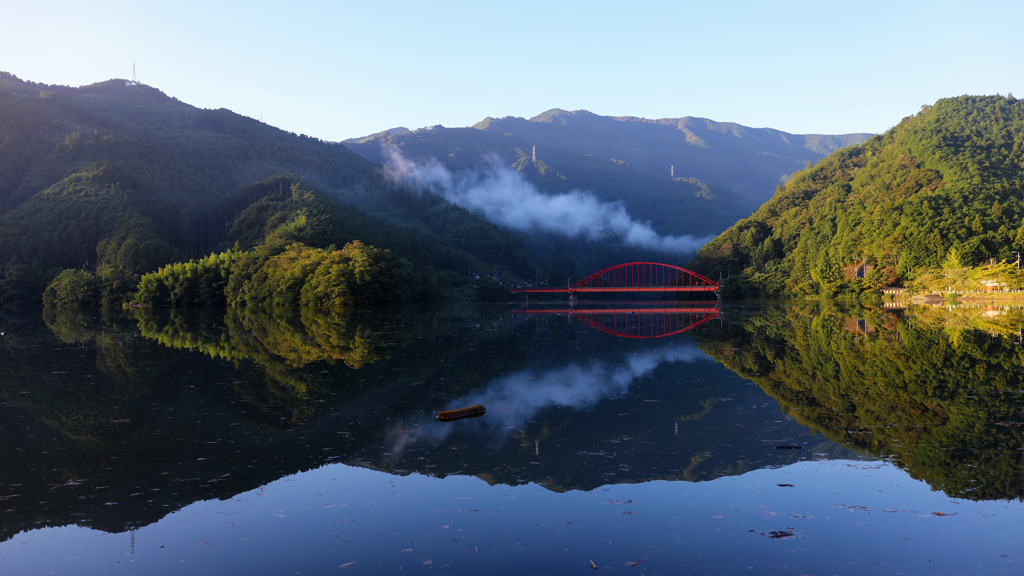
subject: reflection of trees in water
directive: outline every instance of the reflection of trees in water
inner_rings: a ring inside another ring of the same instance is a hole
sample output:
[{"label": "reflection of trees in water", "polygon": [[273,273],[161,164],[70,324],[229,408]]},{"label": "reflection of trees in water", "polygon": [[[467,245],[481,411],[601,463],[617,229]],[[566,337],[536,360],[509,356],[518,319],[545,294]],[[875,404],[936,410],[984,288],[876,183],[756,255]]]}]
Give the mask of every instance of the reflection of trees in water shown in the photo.
[{"label": "reflection of trees in water", "polygon": [[[233,363],[210,358],[199,348],[173,349],[136,337],[138,321],[99,324],[105,337],[138,340],[137,349],[111,346],[102,352],[142,371],[148,395],[116,411],[116,419],[131,419],[105,432],[98,447],[57,437],[38,424],[19,438],[9,434],[12,445],[0,454],[10,456],[9,483],[33,484],[0,525],[0,539],[30,526],[61,525],[93,518],[90,525],[118,531],[152,521],[195,500],[227,497],[292,472],[378,452],[390,422],[432,418],[433,412],[532,361],[560,366],[569,352],[583,346],[595,359],[616,355],[628,359],[650,348],[649,343],[624,341],[567,330],[564,322],[505,322],[503,314],[443,312],[400,319],[353,320],[380,336],[391,357],[353,369],[343,363],[314,362],[292,369],[283,357],[278,364],[311,382],[305,401],[294,395],[294,386],[275,393],[267,380],[276,376],[264,365],[243,357]],[[584,419],[561,411],[551,411],[506,451],[493,453],[476,446],[442,452],[423,472],[474,470],[493,472],[492,481],[514,484],[538,480],[554,490],[589,489],[615,481],[648,481],[656,478],[698,480],[747,471],[756,465],[736,458],[750,448],[729,448],[745,437],[724,411],[704,415],[700,424],[721,427],[721,435],[692,448],[705,455],[693,461],[685,434],[674,449],[627,438],[663,417],[664,427],[697,423],[676,416],[704,413],[721,391],[711,382],[698,395],[692,387],[668,385],[676,400],[653,403],[630,396],[639,411],[627,418],[617,402],[601,402],[597,430]],[[226,335],[225,312],[166,314],[150,328],[159,333],[180,331],[182,340],[216,342]],[[287,424],[275,424],[290,408],[317,407],[316,421],[293,433],[281,432]],[[95,358],[82,360],[78,345],[50,347],[81,362],[80,372],[97,375]],[[526,476],[537,453],[550,455],[560,451],[551,468]],[[246,323],[240,318],[234,325],[250,332],[268,331],[266,321]],[[581,451],[595,452],[611,446],[621,460],[577,453]],[[48,353],[34,355],[34,370],[43,373],[54,370],[41,361]],[[797,453],[772,453],[776,465],[797,459]],[[170,358],[170,365],[158,364],[145,371],[150,358]],[[54,488],[72,479],[84,479],[81,485]],[[683,455],[678,463],[666,466],[677,450]],[[253,335],[251,346],[271,350]],[[761,438],[751,433],[752,443],[761,446]],[[119,506],[106,507],[104,501],[119,501]],[[142,486],[148,495],[133,496]],[[37,471],[51,470],[45,479]]]},{"label": "reflection of trees in water", "polygon": [[[1024,433],[1000,423],[1024,421],[1024,348],[1000,334],[1015,334],[1024,321],[1019,311],[986,315],[983,309],[915,309],[900,311],[867,308],[841,309],[832,304],[774,307],[748,316],[730,342],[704,342],[703,349],[735,372],[756,382],[799,421],[838,442],[893,458],[912,475],[953,496],[974,499],[1024,498],[1024,452]],[[851,330],[851,316],[860,330]]]},{"label": "reflection of trees in water", "polygon": [[353,369],[390,357],[381,328],[394,318],[377,315],[357,317],[356,313],[340,310],[303,308],[299,309],[229,309],[216,323],[207,315],[174,311],[163,314],[140,312],[137,317],[142,335],[156,340],[167,347],[196,350],[215,358],[234,360],[248,359],[264,365],[279,364],[298,368],[317,361],[341,362]]},{"label": "reflection of trees in water", "polygon": [[341,363],[351,369],[357,370],[390,357],[394,334],[387,332],[388,324],[395,321],[395,317],[379,315],[360,315],[346,310],[301,308],[297,309],[230,309],[217,319],[210,310],[198,313],[174,311],[161,313],[141,312],[136,315],[142,336],[155,340],[164,346],[197,351],[216,359],[226,359],[233,363],[239,374],[231,382],[242,398],[266,411],[282,415],[289,423],[298,424],[310,416],[314,409],[305,401],[324,396],[331,380],[320,371],[306,369],[309,364],[324,362],[330,365]]},{"label": "reflection of trees in water", "polygon": [[230,333],[240,352],[261,363],[260,359],[269,358],[280,359],[289,367],[301,367],[312,362],[325,361],[329,363],[341,362],[353,369],[359,369],[367,365],[390,357],[391,351],[381,330],[385,322],[392,322],[394,318],[377,315],[357,319],[352,312],[304,308],[297,311],[275,311],[231,310],[225,318]]},{"label": "reflection of trees in water", "polygon": [[1024,323],[1024,308],[978,305],[964,305],[957,307],[915,307],[912,317],[916,325],[945,332],[954,347],[971,331],[979,331],[994,336],[1019,340]]},{"label": "reflection of trees in water", "polygon": [[94,313],[74,311],[47,312],[42,318],[58,341],[45,339],[32,345],[12,342],[0,349],[0,363],[6,373],[0,380],[0,393],[8,402],[70,438],[101,446],[124,422],[138,400],[156,389],[158,379],[180,354],[139,340],[133,336],[134,326],[130,320],[119,316],[98,317]]},{"label": "reflection of trees in water", "polygon": [[71,344],[90,342],[101,328],[101,323],[95,313],[90,311],[72,310],[60,310],[48,307],[43,309],[42,316],[47,328],[62,342]]},{"label": "reflection of trees in water", "polygon": [[[19,485],[20,496],[4,502],[8,511],[0,525],[0,541],[27,528],[77,523],[114,531],[149,523],[195,500],[226,497],[293,473],[345,458],[384,438],[387,422],[440,409],[452,399],[522,362],[530,346],[530,340],[507,341],[508,324],[499,324],[504,314],[449,310],[405,316],[351,315],[351,326],[335,329],[331,322],[304,321],[299,310],[276,320],[238,318],[234,326],[252,332],[268,332],[283,324],[309,330],[307,338],[330,333],[339,343],[345,334],[368,330],[369,337],[347,341],[381,342],[383,354],[353,356],[366,360],[357,371],[341,361],[314,361],[295,368],[282,356],[271,367],[240,356],[235,363],[212,358],[199,348],[174,349],[138,335],[141,321],[152,322],[145,330],[191,342],[231,342],[224,310],[138,315],[131,313],[73,319],[50,318],[50,327],[79,326],[94,331],[91,341],[81,337],[69,344],[51,334],[39,315],[15,317],[0,311],[0,365],[0,432],[5,440],[0,445],[0,485]],[[282,370],[307,384],[308,392],[302,396],[274,370]],[[253,335],[249,346],[269,356],[278,356]],[[300,422],[317,421],[293,434],[292,417]],[[136,495],[142,485],[150,490],[145,497]],[[106,507],[104,501],[119,501],[119,506]],[[491,330],[473,328],[478,324],[492,326]]]},{"label": "reflection of trees in water", "polygon": [[317,361],[341,362],[355,369],[391,356],[380,328],[393,318],[377,315],[357,317],[355,313],[343,310],[302,308],[298,309],[228,309],[220,322],[211,322],[209,316],[176,311],[160,314],[141,312],[137,316],[143,336],[154,339],[168,347],[198,350],[212,357],[233,360],[247,359],[265,365],[281,364],[298,368]]}]

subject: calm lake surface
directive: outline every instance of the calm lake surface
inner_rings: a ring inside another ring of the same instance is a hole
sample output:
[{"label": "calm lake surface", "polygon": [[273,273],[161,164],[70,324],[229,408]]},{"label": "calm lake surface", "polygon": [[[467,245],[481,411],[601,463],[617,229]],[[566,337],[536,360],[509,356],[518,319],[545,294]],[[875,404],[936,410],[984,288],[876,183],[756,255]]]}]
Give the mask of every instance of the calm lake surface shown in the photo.
[{"label": "calm lake surface", "polygon": [[[557,307],[467,306],[382,312],[316,310],[142,311],[111,314],[10,314],[0,317],[0,574],[786,574],[1023,574],[1024,555],[1024,346],[1020,344],[1024,313],[1014,308],[892,308],[828,303],[744,306],[610,303],[570,313]],[[436,413],[479,404],[487,409],[482,417],[440,423]]]}]

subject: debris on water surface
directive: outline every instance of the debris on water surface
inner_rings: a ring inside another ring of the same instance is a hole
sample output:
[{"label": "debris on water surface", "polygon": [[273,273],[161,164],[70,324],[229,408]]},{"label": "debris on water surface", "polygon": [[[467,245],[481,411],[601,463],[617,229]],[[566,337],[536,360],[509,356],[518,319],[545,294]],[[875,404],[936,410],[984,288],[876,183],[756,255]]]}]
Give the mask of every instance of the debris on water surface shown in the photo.
[{"label": "debris on water surface", "polygon": [[596,570],[597,569],[597,565],[591,560],[590,559],[590,563],[592,567],[592,568]]},{"label": "debris on water surface", "polygon": [[486,412],[486,408],[482,405],[479,404],[458,409],[439,412],[436,417],[439,421],[445,422],[468,418],[473,418],[483,416]]},{"label": "debris on water surface", "polygon": [[795,536],[794,532],[786,530],[787,531],[770,531],[768,534],[762,533],[762,535],[767,535],[773,539],[782,539],[791,538]]},{"label": "debris on water surface", "polygon": [[775,447],[777,448],[775,449],[781,449],[785,450],[794,449],[802,449],[802,446],[790,445],[780,445]]},{"label": "debris on water surface", "polygon": [[778,484],[779,487],[794,487],[794,485],[786,483],[782,483],[784,484]]}]

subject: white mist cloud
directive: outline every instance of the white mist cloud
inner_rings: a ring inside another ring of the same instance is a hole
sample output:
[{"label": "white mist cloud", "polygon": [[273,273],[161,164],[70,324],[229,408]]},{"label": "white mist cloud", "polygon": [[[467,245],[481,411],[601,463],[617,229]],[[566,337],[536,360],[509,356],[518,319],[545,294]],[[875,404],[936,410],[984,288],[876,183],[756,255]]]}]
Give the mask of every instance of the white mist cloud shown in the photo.
[{"label": "white mist cloud", "polygon": [[419,441],[438,443],[456,430],[467,431],[485,428],[495,435],[492,441],[500,444],[514,431],[518,431],[542,409],[555,406],[581,410],[594,406],[604,398],[625,393],[633,382],[650,374],[662,363],[714,361],[694,344],[665,346],[645,353],[626,356],[615,365],[597,359],[581,364],[572,363],[557,369],[542,371],[522,371],[496,379],[479,392],[462,397],[449,403],[443,410],[449,410],[482,403],[487,409],[485,417],[441,424],[428,416],[419,417],[418,422],[393,426],[387,434],[391,454],[399,454],[409,445]]},{"label": "white mist cloud", "polygon": [[395,147],[385,150],[388,157],[384,171],[393,180],[435,193],[498,225],[526,232],[540,231],[557,233],[572,237],[583,237],[591,241],[617,237],[624,245],[657,250],[668,253],[692,253],[714,237],[710,236],[700,238],[689,235],[675,236],[658,235],[648,224],[634,220],[621,202],[602,202],[589,193],[577,189],[564,194],[548,195],[541,193],[518,172],[506,166],[495,156],[485,158],[488,167],[485,171],[454,174],[435,160],[425,163],[418,163],[408,160]]}]

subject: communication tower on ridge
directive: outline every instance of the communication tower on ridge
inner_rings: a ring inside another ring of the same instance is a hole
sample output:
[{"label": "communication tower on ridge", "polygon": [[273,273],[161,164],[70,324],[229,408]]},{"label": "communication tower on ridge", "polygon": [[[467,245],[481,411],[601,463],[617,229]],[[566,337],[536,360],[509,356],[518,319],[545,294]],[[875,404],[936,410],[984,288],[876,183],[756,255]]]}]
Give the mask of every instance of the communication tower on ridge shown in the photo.
[{"label": "communication tower on ridge", "polygon": [[130,81],[126,81],[126,86],[135,86],[139,85],[136,75],[136,65],[134,60],[133,63],[133,69],[132,78]]},{"label": "communication tower on ridge", "polygon": [[537,162],[536,150],[536,146],[534,145],[533,144],[532,151],[532,162],[535,163]]}]

